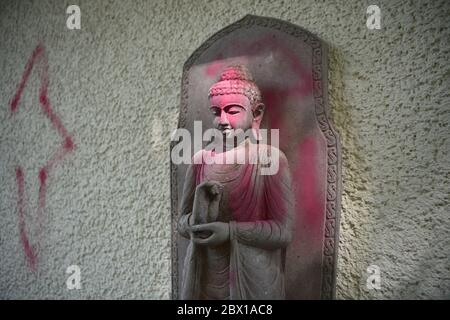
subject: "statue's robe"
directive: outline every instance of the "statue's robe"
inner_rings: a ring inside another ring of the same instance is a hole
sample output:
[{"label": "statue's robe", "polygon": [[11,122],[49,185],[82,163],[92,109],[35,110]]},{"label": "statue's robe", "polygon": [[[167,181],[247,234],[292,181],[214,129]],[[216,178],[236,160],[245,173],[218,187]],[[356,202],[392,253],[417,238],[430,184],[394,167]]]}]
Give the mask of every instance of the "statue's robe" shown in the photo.
[{"label": "statue's robe", "polygon": [[[196,244],[191,240],[188,245],[184,265],[181,292],[181,299],[285,299],[285,255],[286,247],[291,239],[291,235],[293,208],[290,173],[286,157],[279,149],[267,145],[253,144],[247,138],[243,143],[225,154],[246,152],[245,164],[207,164],[216,156],[213,151],[202,150],[194,156],[193,163],[187,169],[183,192],[178,230],[183,237],[190,239],[189,221],[204,222],[220,221],[230,223],[230,240],[226,243],[215,247]],[[193,221],[188,219],[192,213],[196,187],[204,181],[216,181],[224,185],[218,212],[215,217],[194,217]],[[271,175],[262,175],[261,170],[271,165],[269,161],[273,161],[274,157],[278,157],[279,168]]]}]

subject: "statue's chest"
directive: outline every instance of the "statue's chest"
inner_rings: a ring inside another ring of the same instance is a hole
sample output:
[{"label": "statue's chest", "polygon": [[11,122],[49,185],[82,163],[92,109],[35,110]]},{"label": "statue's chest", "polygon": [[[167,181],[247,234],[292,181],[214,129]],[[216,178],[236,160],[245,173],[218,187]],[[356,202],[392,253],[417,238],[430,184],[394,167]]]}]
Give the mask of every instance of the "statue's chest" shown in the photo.
[{"label": "statue's chest", "polygon": [[220,165],[202,165],[201,182],[206,181],[215,181],[223,184],[223,190],[220,205],[219,220],[224,221],[235,220],[235,214],[238,209],[247,208],[247,211],[252,212],[260,206],[263,193],[263,184],[262,177],[256,173],[258,170],[257,165],[246,164]]},{"label": "statue's chest", "polygon": [[242,172],[246,169],[246,165],[236,164],[219,164],[221,165],[213,164],[209,165],[203,165],[203,180],[212,181],[216,181],[222,183],[226,187],[231,187],[235,185],[233,184],[239,183],[239,178]]}]

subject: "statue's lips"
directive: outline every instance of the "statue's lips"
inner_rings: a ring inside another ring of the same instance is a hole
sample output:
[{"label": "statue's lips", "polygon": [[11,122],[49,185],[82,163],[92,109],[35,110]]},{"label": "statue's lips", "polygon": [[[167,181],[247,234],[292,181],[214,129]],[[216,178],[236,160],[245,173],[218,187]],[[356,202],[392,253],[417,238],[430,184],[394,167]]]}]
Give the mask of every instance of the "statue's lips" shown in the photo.
[{"label": "statue's lips", "polygon": [[223,135],[227,135],[231,133],[232,131],[232,129],[230,128],[220,128],[219,130],[221,131]]}]

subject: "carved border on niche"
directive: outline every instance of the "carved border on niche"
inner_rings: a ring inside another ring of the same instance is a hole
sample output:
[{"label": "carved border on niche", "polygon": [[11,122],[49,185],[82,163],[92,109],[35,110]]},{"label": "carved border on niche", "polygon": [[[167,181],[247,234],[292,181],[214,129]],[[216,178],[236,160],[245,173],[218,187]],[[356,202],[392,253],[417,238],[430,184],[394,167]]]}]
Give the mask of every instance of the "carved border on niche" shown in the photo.
[{"label": "carved border on niche", "polygon": [[[339,225],[341,190],[341,156],[339,138],[329,118],[327,84],[323,82],[322,63],[327,64],[326,48],[322,47],[322,42],[314,35],[298,26],[278,19],[248,15],[242,19],[226,27],[209,38],[190,56],[183,66],[182,83],[182,89],[178,128],[184,128],[186,123],[188,92],[188,71],[205,51],[218,40],[238,29],[254,26],[266,27],[278,30],[288,34],[308,44],[313,50],[312,58],[313,74],[313,93],[315,104],[315,112],[318,124],[324,136],[327,146],[327,177],[326,200],[326,211],[323,241],[321,299],[335,299],[337,252],[339,241]],[[178,259],[176,222],[178,218],[178,197],[177,166],[171,163],[171,223],[172,233],[171,237],[172,269],[172,299],[178,299]],[[171,150],[176,143],[171,143]]]}]

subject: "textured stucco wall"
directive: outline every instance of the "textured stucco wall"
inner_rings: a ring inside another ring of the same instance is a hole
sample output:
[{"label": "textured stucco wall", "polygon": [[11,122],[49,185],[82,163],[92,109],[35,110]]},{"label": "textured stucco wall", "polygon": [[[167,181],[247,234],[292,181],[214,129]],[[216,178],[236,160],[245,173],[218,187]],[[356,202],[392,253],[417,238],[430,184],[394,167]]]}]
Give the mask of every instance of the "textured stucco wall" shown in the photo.
[{"label": "textured stucco wall", "polygon": [[[248,14],[276,17],[299,25],[318,35],[331,46],[329,57],[330,101],[333,116],[343,144],[343,192],[337,287],[337,298],[450,298],[449,135],[450,103],[449,91],[450,31],[450,3],[445,1],[193,1],[0,1],[0,214],[0,298],[170,298],[170,197],[168,147],[171,131],[176,128],[182,64],[195,49],[212,34]],[[19,234],[15,167],[24,167],[27,199],[26,221],[32,243],[37,243],[39,222],[36,216],[39,183],[38,171],[59,144],[59,137],[39,107],[39,77],[32,73],[16,113],[12,116],[9,106],[27,61],[39,40],[47,48],[50,82],[48,95],[55,111],[73,138],[76,147],[49,173],[38,266],[36,273],[27,268]],[[74,32],[66,28],[66,7],[70,4],[79,4],[82,14],[82,29]],[[366,9],[369,4],[379,4],[382,15],[382,30],[369,31],[366,27]],[[81,267],[82,290],[67,290],[65,269],[74,263]],[[381,290],[366,290],[366,269],[371,263],[381,267]]]}]

